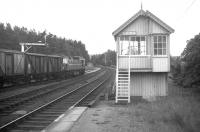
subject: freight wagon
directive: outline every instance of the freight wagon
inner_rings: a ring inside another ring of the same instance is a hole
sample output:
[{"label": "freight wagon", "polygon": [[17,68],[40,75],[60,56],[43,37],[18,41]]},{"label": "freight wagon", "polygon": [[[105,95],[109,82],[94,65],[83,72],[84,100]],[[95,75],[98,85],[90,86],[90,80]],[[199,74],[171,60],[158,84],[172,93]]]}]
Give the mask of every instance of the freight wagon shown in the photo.
[{"label": "freight wagon", "polygon": [[25,82],[38,81],[56,78],[60,78],[72,76],[82,74],[84,74],[85,70],[85,59],[79,56],[75,57],[58,56],[54,55],[48,55],[32,53],[25,53],[17,51],[10,50],[0,49],[0,83],[1,87],[4,83],[14,83]]}]

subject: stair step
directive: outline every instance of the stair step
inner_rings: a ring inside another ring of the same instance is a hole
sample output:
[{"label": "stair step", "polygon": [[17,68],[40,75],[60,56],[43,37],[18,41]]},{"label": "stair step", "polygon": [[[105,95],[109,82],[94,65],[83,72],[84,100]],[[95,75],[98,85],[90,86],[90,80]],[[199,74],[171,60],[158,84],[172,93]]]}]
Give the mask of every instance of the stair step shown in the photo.
[{"label": "stair step", "polygon": [[128,95],[128,91],[118,91],[118,94],[123,94]]},{"label": "stair step", "polygon": [[126,88],[119,88],[118,91],[127,91],[128,93],[128,87]]},{"label": "stair step", "polygon": [[119,87],[128,87],[130,85],[128,83],[126,84],[123,83],[123,85],[121,84],[116,85]]},{"label": "stair step", "polygon": [[126,96],[127,97],[128,96],[128,92],[124,93],[126,92],[122,93],[118,93],[118,96]]},{"label": "stair step", "polygon": [[122,73],[118,73],[118,75],[123,76],[121,75],[128,76],[129,74],[128,73],[124,74],[126,73],[120,74]]},{"label": "stair step", "polygon": [[118,99],[120,99],[121,97],[125,98],[124,97],[128,98],[128,94],[126,95],[118,95]]},{"label": "stair step", "polygon": [[126,86],[130,84],[127,82],[126,83],[122,82],[118,82],[118,86]]},{"label": "stair step", "polygon": [[119,81],[129,80],[129,78],[118,78]]},{"label": "stair step", "polygon": [[123,88],[126,89],[124,88],[128,89],[128,85],[126,86],[118,86],[118,88]]},{"label": "stair step", "polygon": [[125,86],[129,85],[129,83],[118,83],[118,86]]},{"label": "stair step", "polygon": [[120,78],[130,78],[128,77],[117,77]]},{"label": "stair step", "polygon": [[123,100],[127,100],[128,102],[128,99],[118,99],[118,101]]},{"label": "stair step", "polygon": [[128,69],[118,69],[119,72],[128,72]]},{"label": "stair step", "polygon": [[130,97],[129,91],[130,93],[129,89],[130,85],[129,86],[130,82],[130,69],[117,69],[117,87],[116,92],[117,90],[116,100],[119,101],[127,101],[129,102],[130,100],[129,95]]},{"label": "stair step", "polygon": [[129,91],[126,89],[121,89],[116,91],[118,91],[118,93],[127,93]]},{"label": "stair step", "polygon": [[130,82],[127,80],[122,80],[118,81],[118,84],[128,84]]},{"label": "stair step", "polygon": [[118,75],[128,75],[130,73],[126,72],[128,73],[118,73]]},{"label": "stair step", "polygon": [[119,72],[118,70],[118,74],[122,75],[126,75],[130,73],[128,72]]},{"label": "stair step", "polygon": [[118,90],[128,90],[128,87],[118,87]]}]

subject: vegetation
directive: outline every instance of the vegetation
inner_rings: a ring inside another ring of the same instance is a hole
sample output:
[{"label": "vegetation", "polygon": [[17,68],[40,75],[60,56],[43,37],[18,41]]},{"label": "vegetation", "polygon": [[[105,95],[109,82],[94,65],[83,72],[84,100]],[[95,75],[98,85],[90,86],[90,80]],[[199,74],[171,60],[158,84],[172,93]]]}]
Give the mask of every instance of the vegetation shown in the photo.
[{"label": "vegetation", "polygon": [[20,50],[20,46],[19,43],[22,42],[36,42],[40,41],[44,42],[44,37],[46,34],[46,42],[48,43],[48,47],[40,46],[36,46],[30,49],[29,52],[39,53],[48,54],[64,55],[71,56],[83,56],[87,61],[89,60],[89,56],[84,44],[80,41],[73,40],[59,37],[50,33],[45,32],[47,31],[41,32],[37,32],[33,29],[34,30],[28,30],[27,28],[23,27],[21,28],[17,26],[14,26],[13,29],[9,23],[8,22],[5,26],[3,23],[0,23],[0,48],[7,49],[16,50]]},{"label": "vegetation", "polygon": [[181,85],[186,87],[194,85],[195,86],[200,85],[200,33],[193,38],[188,41],[187,40],[187,45],[183,52],[182,53],[180,58],[177,58],[176,63],[176,64],[173,69],[174,69],[173,75],[176,80],[177,83],[181,84]]},{"label": "vegetation", "polygon": [[91,62],[95,65],[102,65],[107,66],[116,65],[116,52],[111,50],[108,50],[108,51],[102,54],[98,54],[94,55],[91,56]]}]

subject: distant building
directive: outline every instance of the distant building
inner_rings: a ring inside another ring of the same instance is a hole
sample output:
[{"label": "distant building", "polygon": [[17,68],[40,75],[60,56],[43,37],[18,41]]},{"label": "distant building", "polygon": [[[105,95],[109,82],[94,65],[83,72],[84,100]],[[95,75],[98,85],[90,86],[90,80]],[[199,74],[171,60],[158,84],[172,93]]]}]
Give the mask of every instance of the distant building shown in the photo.
[{"label": "distant building", "polygon": [[132,17],[117,29],[113,33],[116,43],[117,58],[116,77],[116,102],[123,100],[130,102],[130,96],[141,96],[144,98],[159,96],[166,96],[168,89],[167,79],[167,75],[170,70],[170,34],[174,32],[174,30],[157,17],[150,12],[149,11],[145,11],[141,9],[141,10]]}]

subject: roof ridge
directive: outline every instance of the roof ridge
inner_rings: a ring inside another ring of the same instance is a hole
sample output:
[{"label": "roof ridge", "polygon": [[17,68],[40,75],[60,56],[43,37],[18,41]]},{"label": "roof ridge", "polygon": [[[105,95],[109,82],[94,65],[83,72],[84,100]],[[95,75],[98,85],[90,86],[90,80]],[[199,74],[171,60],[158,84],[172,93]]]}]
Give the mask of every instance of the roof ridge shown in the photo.
[{"label": "roof ridge", "polygon": [[149,16],[150,13],[152,19],[152,15],[153,17],[154,18],[161,23],[159,23],[160,25],[162,22],[163,25],[170,29],[173,34],[174,30],[173,28],[172,28],[159,18],[152,13],[150,11],[146,10],[146,14]]},{"label": "roof ridge", "polygon": [[147,10],[145,11],[142,9],[140,9],[140,10],[123,24],[112,33],[114,37],[116,35],[129,25],[129,24],[135,20],[140,16],[148,16],[159,24],[170,32],[173,33],[174,31],[174,29],[170,27],[170,26],[165,23],[160,19],[154,15],[154,14]]}]

